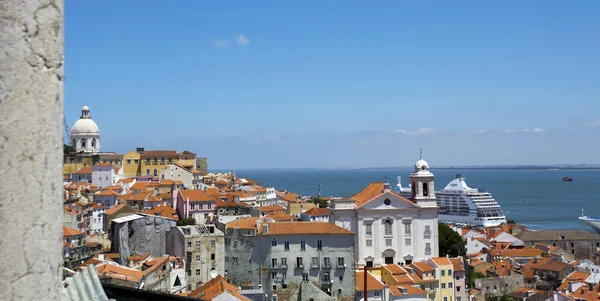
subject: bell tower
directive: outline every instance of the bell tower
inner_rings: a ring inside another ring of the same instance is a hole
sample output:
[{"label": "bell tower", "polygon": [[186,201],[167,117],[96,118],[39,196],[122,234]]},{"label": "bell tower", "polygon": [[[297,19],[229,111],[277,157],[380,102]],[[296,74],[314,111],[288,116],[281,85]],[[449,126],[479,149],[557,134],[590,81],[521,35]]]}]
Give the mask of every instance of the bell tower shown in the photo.
[{"label": "bell tower", "polygon": [[422,207],[436,207],[437,205],[434,188],[434,174],[429,171],[429,165],[423,158],[423,153],[421,148],[420,155],[420,159],[415,163],[414,172],[410,174],[411,184],[411,198],[413,202]]}]

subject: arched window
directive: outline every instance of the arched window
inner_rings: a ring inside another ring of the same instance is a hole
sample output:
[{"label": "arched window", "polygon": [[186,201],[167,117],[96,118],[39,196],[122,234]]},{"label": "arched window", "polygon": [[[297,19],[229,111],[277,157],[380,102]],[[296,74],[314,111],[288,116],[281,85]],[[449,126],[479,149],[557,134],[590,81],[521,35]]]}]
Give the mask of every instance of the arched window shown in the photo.
[{"label": "arched window", "polygon": [[154,174],[153,172],[154,176],[158,176],[158,174],[157,169],[154,169]]},{"label": "arched window", "polygon": [[150,169],[147,169],[146,171],[146,175],[150,175]]},{"label": "arched window", "polygon": [[428,183],[423,183],[423,196],[428,196]]},{"label": "arched window", "polygon": [[94,137],[91,142],[91,147],[94,148],[96,147],[96,140]]},{"label": "arched window", "polygon": [[384,229],[385,235],[392,235],[392,221],[388,219],[388,220],[385,221],[384,225]]},{"label": "arched window", "polygon": [[86,139],[84,138],[82,139],[81,140],[81,146],[82,148],[86,148]]},{"label": "arched window", "polygon": [[76,147],[76,139],[72,139],[72,146],[75,147]]}]

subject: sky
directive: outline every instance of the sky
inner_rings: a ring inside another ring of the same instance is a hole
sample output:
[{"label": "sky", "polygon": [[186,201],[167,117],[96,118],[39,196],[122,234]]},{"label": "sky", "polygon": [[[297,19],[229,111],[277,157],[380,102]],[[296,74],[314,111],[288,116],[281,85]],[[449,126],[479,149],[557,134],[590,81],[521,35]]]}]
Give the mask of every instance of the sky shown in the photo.
[{"label": "sky", "polygon": [[418,159],[420,147],[431,166],[462,165],[600,163],[600,28],[600,1],[334,1],[82,1],[68,0],[65,5],[65,116],[69,127],[80,117],[82,105],[87,104],[101,132],[101,150],[125,153],[136,148],[188,150],[208,158],[209,169],[324,167],[344,168],[412,165]]}]

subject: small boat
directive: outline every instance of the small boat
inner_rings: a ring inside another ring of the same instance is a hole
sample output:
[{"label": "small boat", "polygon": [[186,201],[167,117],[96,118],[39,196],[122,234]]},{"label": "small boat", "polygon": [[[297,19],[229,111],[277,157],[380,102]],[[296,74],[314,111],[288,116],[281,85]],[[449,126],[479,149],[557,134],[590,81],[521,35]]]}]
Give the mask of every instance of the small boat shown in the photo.
[{"label": "small boat", "polygon": [[568,182],[572,182],[573,180],[574,179],[567,177],[569,176],[564,176],[563,179],[563,181]]}]

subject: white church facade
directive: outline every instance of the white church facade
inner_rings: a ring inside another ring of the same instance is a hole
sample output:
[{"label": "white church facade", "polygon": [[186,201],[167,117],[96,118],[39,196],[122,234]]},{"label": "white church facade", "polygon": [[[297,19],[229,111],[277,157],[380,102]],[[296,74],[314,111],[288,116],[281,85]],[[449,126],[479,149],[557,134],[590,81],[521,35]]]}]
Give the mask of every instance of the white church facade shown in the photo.
[{"label": "white church facade", "polygon": [[388,183],[378,182],[371,183],[359,193],[349,198],[333,200],[330,205],[330,222],[356,233],[355,250],[357,267],[376,267],[386,264],[397,264],[402,265],[435,257],[439,255],[438,240],[438,211],[434,191],[434,176],[429,170],[429,166],[425,160],[421,158],[415,165],[415,169],[411,176],[412,197],[408,199],[393,191]]},{"label": "white church facade", "polygon": [[86,105],[82,109],[82,113],[80,119],[76,121],[72,128],[70,132],[71,146],[75,148],[77,152],[92,153],[100,153],[100,132],[98,127],[96,123],[91,119],[90,110]]}]

